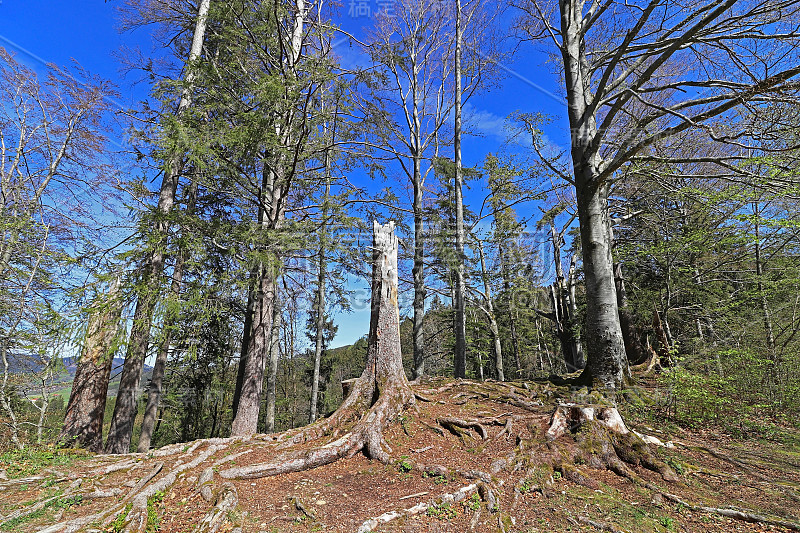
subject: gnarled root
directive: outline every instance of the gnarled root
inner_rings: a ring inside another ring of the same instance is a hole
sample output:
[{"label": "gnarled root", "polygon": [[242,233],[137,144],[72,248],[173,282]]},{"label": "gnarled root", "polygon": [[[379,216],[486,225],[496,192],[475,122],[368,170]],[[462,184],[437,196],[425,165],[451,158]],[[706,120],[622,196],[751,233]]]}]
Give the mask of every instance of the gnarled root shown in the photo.
[{"label": "gnarled root", "polygon": [[403,410],[414,402],[413,391],[406,385],[397,384],[382,394],[366,415],[353,426],[350,431],[334,441],[308,449],[288,451],[278,455],[270,462],[231,468],[221,471],[220,476],[227,479],[253,479],[306,470],[332,463],[342,458],[349,457],[363,450],[371,458],[384,462],[389,462],[389,455],[383,446],[383,431]]},{"label": "gnarled root", "polygon": [[551,416],[549,425],[545,431],[544,445],[536,438],[528,450],[524,442],[521,447],[527,450],[525,454],[507,458],[496,463],[496,471],[505,468],[519,469],[520,462],[548,466],[565,478],[578,484],[596,489],[597,484],[593,477],[584,472],[579,465],[585,465],[591,468],[606,469],[637,483],[643,483],[631,466],[639,466],[657,472],[667,481],[677,481],[678,477],[668,465],[659,459],[636,433],[629,430],[615,407],[602,405],[559,404]]},{"label": "gnarled root", "polygon": [[217,496],[217,500],[215,505],[202,519],[195,529],[196,533],[217,533],[220,529],[228,520],[229,513],[238,506],[238,494],[233,484],[225,483]]}]

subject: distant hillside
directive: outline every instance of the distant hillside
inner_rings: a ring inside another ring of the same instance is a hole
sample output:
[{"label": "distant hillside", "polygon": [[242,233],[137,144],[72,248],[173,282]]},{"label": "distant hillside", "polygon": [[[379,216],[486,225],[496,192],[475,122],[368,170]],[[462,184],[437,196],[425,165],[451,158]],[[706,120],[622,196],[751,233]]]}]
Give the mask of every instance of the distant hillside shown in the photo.
[{"label": "distant hillside", "polygon": [[[39,372],[43,366],[40,361],[30,361],[15,359],[9,359],[10,372],[13,374],[21,374],[31,372]],[[78,358],[74,357],[68,357],[62,359],[65,368],[64,377],[73,378],[77,369]],[[124,358],[120,357],[113,358],[112,369],[112,376],[120,372],[124,363]],[[143,369],[147,375],[152,371],[152,367],[145,364]]]}]

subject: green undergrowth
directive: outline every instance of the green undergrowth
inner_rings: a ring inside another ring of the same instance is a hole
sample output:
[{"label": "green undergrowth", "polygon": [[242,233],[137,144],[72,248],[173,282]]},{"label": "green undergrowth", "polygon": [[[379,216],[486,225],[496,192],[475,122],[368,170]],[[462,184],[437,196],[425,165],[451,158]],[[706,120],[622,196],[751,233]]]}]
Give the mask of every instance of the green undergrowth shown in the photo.
[{"label": "green undergrowth", "polygon": [[37,475],[41,474],[43,469],[48,468],[69,466],[79,459],[87,457],[88,452],[82,450],[68,449],[62,449],[54,447],[38,447],[30,446],[20,450],[11,450],[0,454],[0,470],[5,470],[8,477],[12,479]]},{"label": "green undergrowth", "polygon": [[795,383],[794,373],[782,369],[769,359],[744,352],[728,350],[719,354],[723,370],[710,372],[697,367],[697,363],[686,362],[658,374],[648,387],[634,386],[625,396],[627,401],[619,404],[627,421],[656,427],[665,434],[679,433],[682,428],[697,430],[713,429],[736,440],[772,442],[794,449],[800,447],[800,404],[795,400],[800,394],[800,383]]},{"label": "green undergrowth", "polygon": [[0,526],[0,530],[5,531],[18,531],[21,525],[38,520],[45,517],[51,510],[66,509],[83,504],[83,496],[79,495],[75,495],[67,497],[57,498],[48,502],[41,508],[27,515],[16,518],[3,522]]}]

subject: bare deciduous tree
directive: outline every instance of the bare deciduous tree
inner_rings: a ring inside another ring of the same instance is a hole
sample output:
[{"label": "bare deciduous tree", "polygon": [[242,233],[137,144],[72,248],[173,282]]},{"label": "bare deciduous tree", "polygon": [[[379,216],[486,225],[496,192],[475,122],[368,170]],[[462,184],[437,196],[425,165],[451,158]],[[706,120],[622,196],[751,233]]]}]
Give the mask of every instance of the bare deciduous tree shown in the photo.
[{"label": "bare deciduous tree", "polygon": [[[686,4],[666,0],[630,1],[605,0],[564,0],[554,3],[537,0],[525,0],[517,4],[524,14],[519,25],[527,38],[551,44],[563,77],[572,142],[570,153],[573,173],[561,176],[575,186],[587,297],[586,326],[587,366],[583,377],[613,389],[622,387],[629,375],[617,305],[608,226],[608,194],[617,174],[625,165],[670,160],[659,148],[670,144],[670,139],[690,130],[707,135],[714,143],[769,149],[754,136],[750,115],[757,115],[772,104],[795,102],[798,76],[798,16],[800,5],[791,0],[695,0]],[[680,161],[710,161],[723,175],[741,171],[734,167],[737,155],[710,157],[699,153],[681,157]],[[777,119],[770,128],[774,132],[788,126]]]}]

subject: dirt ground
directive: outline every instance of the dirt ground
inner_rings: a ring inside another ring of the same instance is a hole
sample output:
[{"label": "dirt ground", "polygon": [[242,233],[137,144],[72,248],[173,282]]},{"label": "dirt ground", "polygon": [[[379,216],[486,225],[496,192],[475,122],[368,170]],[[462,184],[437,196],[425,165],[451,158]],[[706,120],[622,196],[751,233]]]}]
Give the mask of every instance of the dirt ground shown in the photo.
[{"label": "dirt ground", "polygon": [[[547,428],[556,403],[569,400],[568,392],[549,383],[515,383],[509,384],[435,381],[414,387],[423,399],[392,423],[385,436],[393,461],[387,465],[358,454],[308,471],[242,480],[225,476],[229,471],[262,463],[274,457],[279,446],[271,436],[260,436],[244,441],[200,441],[144,454],[86,456],[15,479],[12,465],[1,465],[10,480],[0,481],[0,530],[18,532],[86,530],[115,532],[136,529],[123,516],[136,507],[135,495],[146,495],[140,530],[155,533],[188,533],[193,531],[250,532],[460,532],[469,531],[538,532],[597,531],[628,532],[684,532],[789,531],[800,522],[800,448],[773,442],[732,440],[710,430],[698,431],[638,424],[633,416],[626,419],[629,428],[667,444],[652,448],[680,476],[677,482],[666,482],[659,474],[635,465],[631,467],[642,481],[635,483],[608,470],[579,465],[598,485],[594,490],[567,480],[554,470],[510,458],[523,457]],[[449,429],[439,421],[445,417],[482,421],[481,428]],[[744,513],[740,518],[765,519],[756,524],[702,507]],[[685,503],[678,503],[651,489],[655,486]],[[367,522],[393,511],[397,514],[387,521]],[[236,494],[232,506],[224,506],[224,495]]]}]

